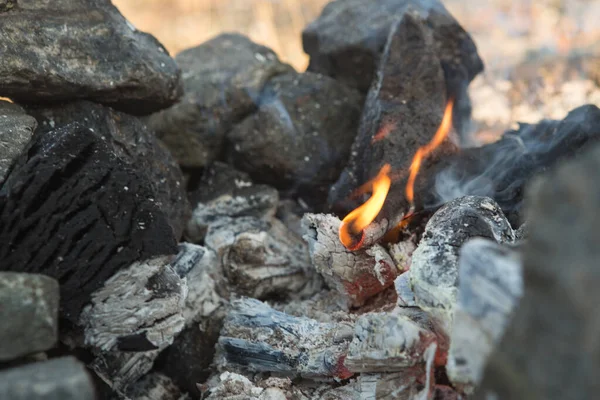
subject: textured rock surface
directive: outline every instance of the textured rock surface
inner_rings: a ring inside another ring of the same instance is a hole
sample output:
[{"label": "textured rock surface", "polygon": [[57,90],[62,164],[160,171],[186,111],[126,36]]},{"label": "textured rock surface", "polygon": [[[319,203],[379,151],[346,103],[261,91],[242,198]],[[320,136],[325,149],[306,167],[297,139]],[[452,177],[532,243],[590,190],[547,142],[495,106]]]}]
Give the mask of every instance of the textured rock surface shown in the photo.
[{"label": "textured rock surface", "polygon": [[600,389],[600,383],[597,378],[600,373],[600,346],[598,342],[600,322],[597,305],[600,301],[600,271],[598,261],[600,254],[600,239],[597,228],[600,223],[600,148],[594,146],[577,160],[566,163],[555,169],[532,186],[527,206],[529,237],[523,248],[524,296],[496,352],[490,357],[481,387],[475,397],[479,399],[500,398],[558,399],[595,398]]},{"label": "textured rock surface", "polygon": [[153,36],[137,31],[108,0],[58,0],[51,3],[34,0],[18,0],[18,6],[4,12],[0,9],[0,35],[4,39],[0,45],[0,95],[25,103],[82,99],[90,99],[135,114],[148,114],[173,104],[181,94],[181,90],[178,67],[161,44]]},{"label": "textured rock surface", "polygon": [[177,252],[176,241],[167,218],[152,200],[155,195],[145,173],[118,157],[118,153],[99,135],[76,123],[54,131],[34,135],[30,148],[21,157],[0,190],[0,242],[4,244],[0,248],[1,270],[35,272],[52,276],[59,281],[61,289],[61,316],[76,323],[82,306],[90,300],[91,293],[100,287],[118,271],[129,266],[134,262]]},{"label": "textured rock surface", "polygon": [[22,108],[17,105],[4,101],[0,100],[0,185],[4,181],[13,163],[25,148],[32,136],[37,124],[34,118],[26,114]]},{"label": "textured rock surface", "polygon": [[0,327],[0,361],[8,361],[25,355],[50,349],[56,344],[58,337],[58,320],[59,290],[58,283],[53,279],[43,275],[6,272],[0,272],[0,321],[4,321]]},{"label": "textured rock surface", "polygon": [[228,135],[227,157],[239,169],[249,173],[256,182],[270,184],[292,195],[297,195],[313,206],[321,206],[325,198],[330,185],[337,179],[349,156],[352,143],[356,135],[363,98],[358,92],[343,85],[328,77],[312,73],[299,74],[289,73],[272,78],[264,88],[256,112],[239,123]]},{"label": "textured rock surface", "polygon": [[27,365],[8,370],[0,371],[0,398],[14,400],[95,400],[95,396],[93,383],[84,365],[71,356]]},{"label": "textured rock surface", "polygon": [[50,108],[29,109],[31,115],[35,116],[39,124],[38,130],[43,133],[59,128],[74,122],[78,122],[83,126],[93,131],[110,144],[119,158],[126,161],[140,171],[145,173],[154,193],[152,200],[161,211],[166,214],[173,229],[176,238],[180,238],[190,214],[190,208],[183,182],[183,178],[180,168],[169,152],[161,142],[156,139],[154,133],[149,129],[137,118],[88,101],[81,101]]},{"label": "textured rock surface", "polygon": [[234,125],[256,109],[264,86],[270,78],[282,73],[293,71],[292,67],[280,62],[274,52],[267,48],[254,43],[244,36],[237,34],[223,34],[199,46],[183,51],[177,55],[176,60],[182,71],[182,79],[185,92],[184,96],[175,106],[149,117],[149,124],[167,145],[181,165],[188,167],[202,167],[219,158],[224,144],[225,135]]}]

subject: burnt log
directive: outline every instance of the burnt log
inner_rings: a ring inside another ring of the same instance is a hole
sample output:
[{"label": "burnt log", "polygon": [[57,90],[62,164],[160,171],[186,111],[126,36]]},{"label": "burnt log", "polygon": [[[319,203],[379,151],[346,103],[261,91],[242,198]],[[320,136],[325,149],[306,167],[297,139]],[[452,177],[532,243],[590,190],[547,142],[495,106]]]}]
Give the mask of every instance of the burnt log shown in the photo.
[{"label": "burnt log", "polygon": [[143,377],[127,389],[126,394],[127,398],[131,400],[189,400],[189,397],[181,391],[173,381],[168,377],[159,373],[152,372]]},{"label": "burnt log", "polygon": [[26,147],[30,140],[37,125],[34,118],[26,114],[22,108],[15,104],[0,100],[0,186],[2,184],[14,162]]},{"label": "burnt log", "polygon": [[41,134],[60,128],[73,122],[78,122],[110,143],[117,156],[145,173],[154,193],[151,199],[168,218],[176,238],[180,238],[190,214],[190,207],[186,194],[181,170],[167,149],[160,141],[156,139],[154,134],[140,119],[88,101],[79,101],[54,107],[38,108],[29,107],[28,111],[38,120],[38,130]]},{"label": "burnt log", "polygon": [[79,99],[89,99],[134,114],[149,114],[173,104],[181,94],[180,71],[165,49],[153,36],[139,31],[121,15],[109,0],[60,0],[49,3],[32,0],[19,0],[17,6],[7,10],[0,10],[0,36],[4,39],[0,45],[0,94],[21,103],[55,102]]},{"label": "burnt log", "polygon": [[101,288],[113,275],[137,261],[177,253],[176,241],[166,216],[152,199],[156,196],[145,173],[121,158],[110,142],[97,133],[75,123],[49,132],[35,134],[28,148],[19,159],[0,189],[0,242],[4,244],[0,248],[1,270],[40,273],[56,278],[60,284],[61,316],[76,324],[82,307],[90,301],[93,292]]}]

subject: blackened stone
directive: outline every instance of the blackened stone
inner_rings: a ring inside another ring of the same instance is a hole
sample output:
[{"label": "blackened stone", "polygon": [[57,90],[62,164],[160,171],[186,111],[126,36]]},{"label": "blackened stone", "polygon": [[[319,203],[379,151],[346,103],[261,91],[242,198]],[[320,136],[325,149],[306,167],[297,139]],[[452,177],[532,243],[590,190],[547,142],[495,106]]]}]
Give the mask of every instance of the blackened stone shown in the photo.
[{"label": "blackened stone", "polygon": [[157,139],[152,131],[138,118],[89,101],[80,101],[49,108],[38,108],[29,110],[32,115],[36,117],[39,123],[38,130],[44,133],[76,121],[93,131],[110,144],[117,156],[145,174],[154,192],[153,200],[161,211],[166,214],[173,229],[176,238],[180,238],[191,212],[184,185],[182,172],[173,157],[162,143]]},{"label": "blackened stone", "polygon": [[39,273],[51,276],[59,281],[61,289],[61,316],[75,323],[84,304],[89,301],[91,293],[102,286],[112,275],[136,261],[177,253],[176,241],[167,218],[152,199],[156,196],[144,172],[120,158],[110,143],[99,134],[75,123],[53,131],[35,134],[27,151],[22,156],[0,189],[0,255],[2,270]]},{"label": "blackened stone", "polygon": [[343,85],[328,77],[312,73],[299,74],[291,73],[272,78],[263,90],[257,112],[238,124],[227,136],[230,143],[227,152],[228,159],[239,169],[249,173],[255,182],[271,184],[291,196],[299,196],[312,206],[321,207],[329,187],[338,177],[348,159],[352,143],[356,135],[363,98],[358,92]]},{"label": "blackened stone", "polygon": [[600,218],[600,147],[595,147],[580,155],[579,159],[563,164],[532,184],[527,202],[528,218],[528,239],[523,246],[524,256],[524,296],[497,351],[492,355],[486,369],[481,387],[475,398],[482,399],[496,398],[561,399],[580,399],[595,398],[600,390],[600,346],[598,341],[600,322],[597,306],[600,301],[600,265],[600,237],[598,233]]},{"label": "blackened stone", "polygon": [[252,42],[247,37],[237,34],[223,34],[199,46],[185,50],[176,56],[176,60],[183,72],[182,79],[186,94],[175,106],[149,117],[149,123],[173,153],[182,166],[191,167],[202,167],[219,158],[221,154],[226,132],[255,109],[264,85],[272,77],[281,73],[293,71],[292,67],[280,62],[272,50]]},{"label": "blackened stone", "polygon": [[0,45],[0,94],[22,103],[52,102],[79,99],[90,99],[131,113],[145,115],[167,107],[174,103],[181,94],[180,71],[163,46],[151,35],[140,32],[128,22],[108,0],[57,0],[50,3],[33,0],[19,0],[18,5],[8,12],[0,13],[0,35],[3,39]]},{"label": "blackened stone", "polygon": [[373,2],[366,2],[362,0],[335,0],[327,5],[318,19],[307,26],[303,33],[303,41],[304,49],[311,57],[308,70],[323,73],[366,92],[375,76],[377,66],[392,27],[404,15],[410,12],[416,12],[425,19],[434,32],[436,49],[446,71],[452,76],[470,82],[483,68],[483,64],[477,53],[476,45],[470,37],[439,1],[435,0],[422,1],[406,0],[381,0]]},{"label": "blackened stone", "polygon": [[0,101],[0,186],[9,172],[11,166],[15,160],[22,152],[31,138],[34,130],[37,124],[34,118],[26,114],[22,108],[6,101]]},{"label": "blackened stone", "polygon": [[71,356],[27,365],[20,367],[0,372],[0,398],[14,400],[95,400],[95,395],[93,383],[84,365]]},{"label": "blackened stone", "polygon": [[58,337],[58,320],[59,290],[58,283],[53,279],[44,275],[7,272],[0,272],[0,321],[4,321],[0,326],[0,361],[7,361],[36,352],[45,351],[51,348],[56,344]]}]

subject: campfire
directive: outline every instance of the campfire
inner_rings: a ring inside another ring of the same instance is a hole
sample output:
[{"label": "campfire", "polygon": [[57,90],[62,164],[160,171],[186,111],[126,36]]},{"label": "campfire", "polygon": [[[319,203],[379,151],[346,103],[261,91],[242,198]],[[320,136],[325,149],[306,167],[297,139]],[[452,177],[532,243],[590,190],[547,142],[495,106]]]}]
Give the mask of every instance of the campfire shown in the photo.
[{"label": "campfire", "polygon": [[[548,115],[516,126],[502,125],[503,134],[481,140],[498,126],[498,120],[481,120],[482,109],[502,114],[487,97],[502,85],[483,83],[484,63],[472,38],[440,1],[377,0],[334,0],[303,32],[303,44],[311,62],[306,72],[298,72],[269,49],[231,32],[171,57],[157,40],[133,27],[109,1],[63,0],[52,6],[25,0],[0,2],[0,97],[0,353],[0,399],[280,400],[594,398],[597,364],[597,268],[600,165],[600,80],[589,71],[599,64],[594,54],[559,55],[512,69],[545,75],[550,65],[561,65],[555,85],[585,92],[584,99],[551,120]],[[514,87],[533,91],[515,74]],[[513,108],[529,109],[524,94]]]}]

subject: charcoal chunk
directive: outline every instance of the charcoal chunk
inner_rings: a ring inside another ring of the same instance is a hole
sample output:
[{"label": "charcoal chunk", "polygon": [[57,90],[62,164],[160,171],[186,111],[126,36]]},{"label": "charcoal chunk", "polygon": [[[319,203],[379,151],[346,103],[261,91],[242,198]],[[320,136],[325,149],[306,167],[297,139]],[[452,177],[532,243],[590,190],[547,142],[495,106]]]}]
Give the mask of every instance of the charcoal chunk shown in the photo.
[{"label": "charcoal chunk", "polygon": [[74,123],[53,131],[35,134],[27,151],[22,156],[0,189],[0,255],[2,270],[39,273],[53,277],[60,283],[61,305],[61,316],[75,323],[84,304],[90,300],[90,295],[117,272],[136,261],[177,253],[176,241],[166,216],[153,200],[155,193],[144,172],[120,158],[110,142],[97,133]]},{"label": "charcoal chunk", "polygon": [[164,145],[156,139],[154,134],[139,118],[87,101],[79,101],[49,108],[30,108],[29,111],[39,122],[38,130],[43,133],[66,125],[76,121],[109,142],[117,155],[146,175],[154,193],[152,200],[161,211],[166,214],[177,239],[181,237],[185,224],[191,213],[189,204],[185,191],[182,172],[174,159]]},{"label": "charcoal chunk", "polygon": [[281,73],[293,71],[292,67],[280,62],[272,50],[252,42],[247,37],[237,34],[223,34],[203,44],[186,50],[176,55],[176,60],[183,72],[182,77],[185,95],[175,106],[149,117],[149,125],[166,144],[182,166],[191,167],[200,167],[205,166],[220,157],[226,133],[234,125],[256,109],[264,85],[272,77]]},{"label": "charcoal chunk", "polygon": [[51,102],[78,99],[90,99],[135,114],[145,115],[169,106],[174,103],[181,94],[180,71],[163,46],[151,35],[140,32],[120,14],[109,0],[58,0],[50,3],[33,0],[18,0],[18,7],[13,7],[10,12],[0,13],[0,35],[3,39],[0,45],[0,94],[22,103]]},{"label": "charcoal chunk", "polygon": [[347,161],[357,129],[362,97],[357,91],[350,89],[328,77],[312,73],[299,74],[289,73],[272,78],[264,89],[256,112],[237,125],[228,135],[229,145],[227,152],[228,159],[239,169],[248,173],[258,183],[270,184],[292,196],[299,196],[312,206],[321,206],[326,197],[330,185],[336,180]]},{"label": "charcoal chunk", "polygon": [[34,118],[26,114],[23,109],[15,104],[0,100],[0,186],[6,177],[13,163],[25,148],[32,136],[37,124]]},{"label": "charcoal chunk", "polygon": [[92,400],[96,398],[92,381],[84,365],[79,362],[73,357],[64,357],[43,362],[35,363],[12,369],[0,371],[0,398],[14,400]]},{"label": "charcoal chunk", "polygon": [[600,271],[598,261],[600,257],[600,237],[598,233],[600,217],[600,148],[597,144],[574,160],[564,162],[531,185],[526,204],[528,212],[528,240],[523,244],[524,296],[496,352],[490,357],[480,389],[474,398],[481,399],[497,398],[562,399],[580,399],[595,398],[600,389],[600,383],[597,378],[600,374],[600,346],[598,340],[600,320],[596,305],[600,302]]},{"label": "charcoal chunk", "polygon": [[4,321],[0,326],[0,361],[9,361],[28,354],[49,350],[56,344],[58,337],[58,317],[59,295],[58,283],[52,278],[36,274],[26,274],[10,272],[0,272],[0,321]]}]

